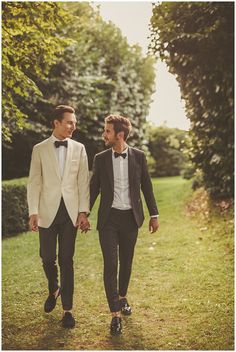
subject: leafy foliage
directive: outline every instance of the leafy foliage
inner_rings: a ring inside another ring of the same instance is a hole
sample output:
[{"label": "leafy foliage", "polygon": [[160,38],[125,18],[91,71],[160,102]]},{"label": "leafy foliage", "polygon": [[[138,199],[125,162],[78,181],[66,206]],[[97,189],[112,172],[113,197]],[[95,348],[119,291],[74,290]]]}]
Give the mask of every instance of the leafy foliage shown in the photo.
[{"label": "leafy foliage", "polygon": [[174,176],[179,175],[183,169],[185,165],[186,159],[183,152],[185,145],[185,138],[187,132],[174,128],[170,128],[163,126],[159,127],[149,127],[149,140],[148,147],[151,154],[155,162],[152,164],[152,168],[151,172],[153,176]]},{"label": "leafy foliage", "polygon": [[152,48],[167,64],[171,73],[175,74],[181,89],[182,97],[186,102],[186,109],[187,115],[191,121],[191,140],[190,157],[197,167],[202,170],[204,183],[211,195],[215,197],[232,197],[233,193],[234,137],[233,132],[234,128],[233,115],[233,91],[234,83],[233,79],[234,51],[234,2],[171,2],[165,2],[154,7],[151,23],[152,27]]},{"label": "leafy foliage", "polygon": [[111,23],[104,22],[98,12],[94,10],[87,4],[76,3],[78,4],[66,4],[66,8],[71,11],[75,19],[73,25],[69,24],[66,30],[74,40],[75,44],[66,49],[60,60],[50,71],[47,82],[42,88],[45,97],[38,105],[38,111],[45,111],[45,115],[49,115],[51,107],[64,101],[75,107],[79,123],[77,132],[74,137],[85,144],[88,153],[90,164],[94,154],[104,148],[101,136],[104,124],[104,117],[111,113],[119,113],[132,119],[133,133],[129,143],[139,145],[143,143],[145,132],[145,123],[154,87],[155,76],[154,71],[154,58],[142,56],[141,49],[137,46],[130,47],[118,28]]},{"label": "leafy foliage", "polygon": [[3,137],[4,141],[11,141],[11,136],[13,131],[20,130],[25,126],[25,118],[28,116],[23,112],[21,107],[18,102],[20,96],[22,101],[32,96],[42,94],[35,81],[35,77],[45,78],[51,66],[55,63],[58,56],[69,43],[67,39],[58,36],[57,31],[58,25],[62,26],[69,18],[68,14],[62,9],[60,3],[50,2],[3,2],[2,7],[2,57],[3,79],[3,92],[2,96],[3,108]]},{"label": "leafy foliage", "polygon": [[[34,83],[40,91],[41,95],[31,94],[27,96],[17,96],[16,100],[21,112],[29,116],[28,127],[20,133],[13,133],[12,144],[4,147],[4,162],[3,177],[6,178],[26,176],[28,172],[30,157],[33,145],[48,136],[51,132],[49,120],[51,111],[54,106],[60,104],[69,104],[75,108],[78,121],[78,129],[74,134],[74,138],[85,144],[91,166],[94,154],[104,148],[101,136],[104,124],[104,117],[111,113],[119,113],[130,118],[133,126],[133,131],[129,143],[137,146],[146,145],[145,134],[145,124],[155,80],[154,58],[150,56],[144,57],[139,47],[129,45],[119,29],[111,23],[107,23],[102,20],[98,10],[94,10],[88,3],[67,3],[62,4],[59,10],[64,12],[74,20],[64,21],[55,28],[55,36],[71,42],[50,67],[44,76],[40,74],[34,74]],[[45,38],[51,35],[44,33]],[[28,37],[23,40],[28,41]]]}]

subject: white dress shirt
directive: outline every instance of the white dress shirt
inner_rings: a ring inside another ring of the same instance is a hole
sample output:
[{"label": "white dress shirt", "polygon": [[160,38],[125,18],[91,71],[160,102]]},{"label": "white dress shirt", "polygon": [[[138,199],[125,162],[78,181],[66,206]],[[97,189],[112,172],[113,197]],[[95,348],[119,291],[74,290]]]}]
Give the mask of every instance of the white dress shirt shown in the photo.
[{"label": "white dress shirt", "polygon": [[[55,151],[59,166],[60,174],[62,178],[63,176],[65,164],[67,153],[67,148],[63,146],[56,148],[54,144]],[[64,141],[68,140],[68,138],[61,140],[57,139],[54,135],[52,135],[53,143],[56,141]]]},{"label": "white dress shirt", "polygon": [[132,208],[131,204],[130,191],[129,185],[128,162],[128,148],[127,148],[121,153],[126,153],[126,158],[124,158],[120,156],[116,158],[115,158],[114,154],[114,150],[112,150],[112,162],[113,166],[114,184],[114,196],[112,206],[112,208],[114,208],[122,210],[127,210]]},{"label": "white dress shirt", "polygon": [[[120,156],[116,158],[115,158],[114,154],[114,150],[112,148],[112,162],[113,166],[114,184],[114,196],[112,206],[112,208],[114,208],[122,210],[127,210],[132,209],[130,193],[129,181],[128,164],[128,146],[122,153],[126,153],[126,158],[124,158]],[[149,217],[153,218],[157,218],[158,216],[159,215],[153,214]]]}]

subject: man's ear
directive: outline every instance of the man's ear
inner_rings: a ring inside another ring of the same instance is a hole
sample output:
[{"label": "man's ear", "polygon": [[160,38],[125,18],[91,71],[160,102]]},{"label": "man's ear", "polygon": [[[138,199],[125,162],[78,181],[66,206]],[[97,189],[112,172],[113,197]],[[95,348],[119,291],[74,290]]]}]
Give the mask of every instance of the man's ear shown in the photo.
[{"label": "man's ear", "polygon": [[53,121],[53,127],[56,128],[58,126],[59,122],[59,120],[55,119]]},{"label": "man's ear", "polygon": [[124,131],[121,131],[117,133],[117,137],[120,139],[123,139],[124,141]]}]

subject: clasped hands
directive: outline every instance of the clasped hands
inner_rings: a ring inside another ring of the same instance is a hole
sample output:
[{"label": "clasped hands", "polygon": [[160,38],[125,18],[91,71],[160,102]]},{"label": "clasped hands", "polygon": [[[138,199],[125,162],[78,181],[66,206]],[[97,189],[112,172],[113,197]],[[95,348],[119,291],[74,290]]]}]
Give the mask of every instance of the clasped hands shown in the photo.
[{"label": "clasped hands", "polygon": [[[86,233],[89,229],[90,231],[90,224],[87,217],[86,213],[79,213],[76,224],[83,234],[84,231]],[[32,231],[38,231],[38,215],[36,214],[30,216],[29,226]],[[151,218],[149,222],[149,231],[152,233],[156,232],[158,230],[159,226],[158,218]]]},{"label": "clasped hands", "polygon": [[80,213],[79,213],[76,224],[77,227],[78,225],[78,229],[80,229],[82,233],[85,232],[85,233],[92,228],[90,228],[90,224],[88,220],[87,215],[87,214],[82,212]]}]

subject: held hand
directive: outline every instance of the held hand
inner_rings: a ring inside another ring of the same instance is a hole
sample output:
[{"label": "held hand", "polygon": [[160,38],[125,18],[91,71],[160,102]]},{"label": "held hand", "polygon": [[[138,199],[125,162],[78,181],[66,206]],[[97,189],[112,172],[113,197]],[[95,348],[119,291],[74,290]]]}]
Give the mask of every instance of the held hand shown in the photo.
[{"label": "held hand", "polygon": [[150,218],[149,225],[149,229],[150,233],[153,233],[157,231],[159,227],[158,217],[157,219],[157,217],[155,218]]},{"label": "held hand", "polygon": [[38,230],[38,215],[36,214],[34,214],[30,216],[29,222],[29,226],[30,230],[37,232]]},{"label": "held hand", "polygon": [[84,213],[80,213],[78,216],[76,226],[78,226],[78,228],[82,231],[80,232],[84,232],[86,233],[89,229],[90,231],[90,224],[88,220],[87,215]]}]

